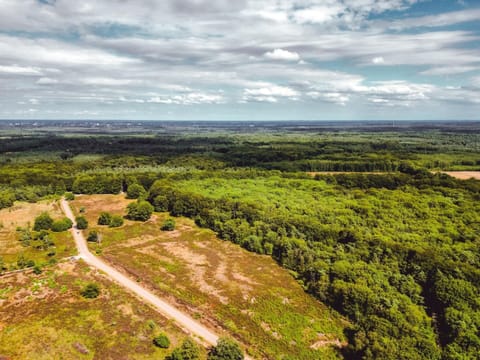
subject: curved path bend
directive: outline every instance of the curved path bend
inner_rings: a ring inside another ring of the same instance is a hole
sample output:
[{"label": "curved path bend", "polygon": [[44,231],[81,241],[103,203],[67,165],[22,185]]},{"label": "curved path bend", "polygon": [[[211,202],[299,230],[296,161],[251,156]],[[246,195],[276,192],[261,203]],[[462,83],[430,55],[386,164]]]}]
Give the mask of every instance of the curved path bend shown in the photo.
[{"label": "curved path bend", "polygon": [[[63,197],[61,200],[61,207],[65,214],[75,225],[71,230],[73,236],[79,253],[79,257],[83,259],[89,265],[105,273],[113,280],[120,285],[136,295],[143,300],[151,305],[166,317],[175,321],[182,328],[191,334],[196,336],[209,345],[215,346],[219,337],[206,327],[171,305],[140,285],[135,281],[129,278],[91,253],[88,248],[87,243],[81,231],[76,229],[76,225],[75,218],[68,202]],[[245,359],[252,360],[249,356],[245,356]]]}]

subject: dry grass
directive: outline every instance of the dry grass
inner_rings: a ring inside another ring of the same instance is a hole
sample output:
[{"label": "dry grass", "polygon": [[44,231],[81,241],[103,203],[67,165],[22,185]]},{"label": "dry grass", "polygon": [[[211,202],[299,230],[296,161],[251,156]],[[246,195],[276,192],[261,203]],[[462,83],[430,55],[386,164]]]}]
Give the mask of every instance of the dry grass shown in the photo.
[{"label": "dry grass", "polygon": [[[105,259],[141,281],[148,287],[190,313],[204,323],[213,327],[221,327],[247,345],[252,353],[270,359],[277,359],[286,356],[297,359],[331,359],[339,357],[336,348],[344,344],[343,330],[347,323],[338,315],[305,293],[301,287],[288,272],[280,267],[269,257],[250,253],[231,243],[220,240],[209,230],[199,228],[189,219],[176,217],[177,229],[171,232],[160,231],[160,226],[169,214],[159,213],[146,223],[128,222],[119,229],[95,226],[102,235],[101,252]],[[102,211],[114,212],[109,207],[118,211],[127,203],[121,196],[95,196],[94,202],[86,196],[75,199],[75,207],[85,206],[86,214],[94,217]],[[325,334],[320,340],[319,334]]]},{"label": "dry grass", "polygon": [[59,218],[63,217],[61,210],[56,201],[44,201],[35,203],[17,202],[12,207],[0,210],[0,221],[3,225],[3,231],[14,231],[18,226],[23,227],[29,224],[33,225],[34,218],[43,212],[47,212],[54,218]]},{"label": "dry grass", "polygon": [[96,224],[96,223],[101,212],[108,212],[114,215],[120,215],[122,216],[126,214],[126,209],[127,205],[136,200],[130,200],[121,195],[78,195],[74,201],[71,201],[71,207],[77,216],[80,212],[80,208],[84,207],[86,211],[83,215],[86,217],[90,224]]},{"label": "dry grass", "polygon": [[[39,276],[22,274],[7,278],[0,278],[0,358],[4,357],[17,360],[44,359],[162,359],[187,336],[169,321],[109,281],[103,275],[91,270],[84,263],[64,263]],[[79,295],[80,289],[88,282],[98,283],[101,288],[101,295],[96,299],[86,300]],[[156,348],[152,343],[152,338],[161,332],[167,333],[172,343],[171,349],[167,350]]]},{"label": "dry grass", "polygon": [[[56,201],[42,201],[35,203],[17,202],[12,207],[0,210],[0,249],[0,255],[7,265],[15,262],[20,254],[24,254],[26,258],[41,262],[48,262],[46,252],[23,247],[18,239],[18,235],[16,231],[17,227],[33,226],[34,220],[37,216],[43,212],[48,212],[52,218],[57,219],[64,217],[59,205]],[[72,238],[68,232],[56,233],[51,235],[57,246],[56,250],[58,258],[69,256],[76,253]]]}]

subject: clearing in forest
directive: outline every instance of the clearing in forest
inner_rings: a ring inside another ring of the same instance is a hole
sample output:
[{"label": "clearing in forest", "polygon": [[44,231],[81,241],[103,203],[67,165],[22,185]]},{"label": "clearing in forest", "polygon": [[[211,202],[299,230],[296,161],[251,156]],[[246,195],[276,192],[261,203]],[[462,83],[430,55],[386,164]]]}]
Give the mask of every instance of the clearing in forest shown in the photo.
[{"label": "clearing in forest", "polygon": [[176,306],[186,311],[203,323],[215,328],[221,327],[248,346],[253,355],[276,359],[284,356],[299,359],[338,359],[338,348],[345,344],[343,330],[349,324],[337,314],[304,292],[303,288],[295,281],[289,272],[278,265],[269,257],[250,253],[236,245],[218,239],[212,231],[197,227],[191,219],[175,218],[176,228],[172,231],[161,231],[160,227],[169,216],[165,213],[156,213],[145,223],[126,221],[122,227],[114,229],[96,225],[99,213],[111,209],[111,214],[124,214],[127,201],[120,195],[94,195],[78,197],[71,203],[75,212],[82,208],[92,228],[101,234],[102,241],[100,245],[90,244],[92,252],[100,253],[104,259],[127,273],[161,296],[168,299]]}]

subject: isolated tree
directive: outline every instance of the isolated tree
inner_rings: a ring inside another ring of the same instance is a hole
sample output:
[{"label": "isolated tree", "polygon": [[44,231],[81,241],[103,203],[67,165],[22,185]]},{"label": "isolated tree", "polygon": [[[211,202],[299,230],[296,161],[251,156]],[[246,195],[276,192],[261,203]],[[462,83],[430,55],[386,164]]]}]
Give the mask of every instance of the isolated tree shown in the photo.
[{"label": "isolated tree", "polygon": [[87,241],[90,242],[97,242],[98,240],[98,234],[96,230],[91,230],[88,235],[87,237]]},{"label": "isolated tree", "polygon": [[175,229],[176,223],[175,225],[175,220],[171,218],[167,219],[166,219],[162,225],[161,228],[162,231],[172,231]]},{"label": "isolated tree", "polygon": [[127,218],[131,219],[132,220],[142,221],[146,221],[150,218],[152,214],[154,209],[153,207],[149,202],[145,201],[137,201],[139,202],[132,203],[127,206]]},{"label": "isolated tree", "polygon": [[88,299],[96,298],[98,297],[100,293],[100,289],[98,285],[95,283],[88,283],[81,291],[81,295],[85,298],[90,298]]},{"label": "isolated tree", "polygon": [[77,229],[82,230],[87,229],[88,227],[88,222],[84,216],[78,216],[77,218],[76,216]]},{"label": "isolated tree", "polygon": [[143,197],[146,193],[146,192],[145,188],[141,185],[137,183],[132,183],[134,184],[129,185],[127,189],[127,198],[130,199],[137,199]]},{"label": "isolated tree", "polygon": [[69,201],[73,201],[75,199],[75,195],[71,192],[66,192],[64,195],[66,200]]},{"label": "isolated tree", "polygon": [[110,213],[106,212],[102,212],[99,217],[97,222],[99,226],[100,225],[110,225],[111,220],[112,216]]},{"label": "isolated tree", "polygon": [[176,348],[170,355],[165,358],[165,360],[196,360],[200,358],[200,351],[198,346],[191,338],[187,338],[180,347]]},{"label": "isolated tree", "polygon": [[158,347],[166,349],[167,348],[170,346],[170,341],[168,337],[164,334],[160,334],[160,335],[154,338],[153,341],[154,345]]},{"label": "isolated tree", "polygon": [[118,215],[113,215],[109,224],[109,227],[113,228],[122,226],[124,224],[124,220],[122,216]]},{"label": "isolated tree", "polygon": [[244,356],[242,351],[240,347],[236,342],[231,339],[227,338],[220,338],[218,341],[216,346],[211,349],[208,355],[208,360],[243,360]]},{"label": "isolated tree", "polygon": [[47,212],[44,212],[35,218],[34,226],[34,230],[37,231],[44,230],[48,230],[52,227],[53,223],[53,220]]}]

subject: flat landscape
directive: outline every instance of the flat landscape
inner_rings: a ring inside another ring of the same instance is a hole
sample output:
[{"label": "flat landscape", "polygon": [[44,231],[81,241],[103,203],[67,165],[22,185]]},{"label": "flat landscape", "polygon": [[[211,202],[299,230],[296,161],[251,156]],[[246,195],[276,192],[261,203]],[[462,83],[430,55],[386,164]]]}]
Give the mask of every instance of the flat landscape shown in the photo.
[{"label": "flat landscape", "polygon": [[[163,358],[172,350],[160,349],[152,344],[153,337],[166,332],[173,346],[179,345],[186,336],[181,330],[144,304],[115,285],[103,275],[91,270],[81,262],[66,262],[51,267],[41,275],[27,274],[16,274],[1,279],[0,302],[0,357],[8,359],[31,360],[68,359],[154,359]],[[85,299],[80,294],[82,286],[93,281],[101,286],[101,295],[95,299]]]},{"label": "flat landscape", "polygon": [[290,360],[356,359],[367,360],[477,360],[480,349],[479,323],[480,259],[480,182],[476,177],[480,169],[480,124],[471,122],[435,123],[402,123],[397,126],[353,122],[336,127],[334,123],[184,123],[178,124],[138,123],[134,126],[127,123],[49,122],[0,124],[6,129],[0,143],[0,359],[132,359],[205,360],[241,359]]},{"label": "flat landscape", "polygon": [[[208,325],[220,328],[236,336],[241,343],[246,344],[253,354],[264,354],[272,358],[291,357],[298,359],[316,359],[337,358],[337,349],[345,345],[343,330],[348,322],[306,294],[286,270],[281,268],[268,257],[249,253],[238,246],[218,239],[212,231],[198,228],[191,219],[175,218],[177,228],[173,231],[160,231],[161,224],[170,216],[166,213],[154,213],[146,223],[127,222],[123,227],[113,229],[103,226],[92,226],[101,236],[101,244],[91,246],[92,252],[100,253],[102,258],[154,290]],[[124,214],[129,201],[124,199],[124,195],[95,195],[91,196],[80,196],[71,204],[76,210],[83,208],[89,223],[95,224],[101,211],[111,210],[112,214]]]}]

